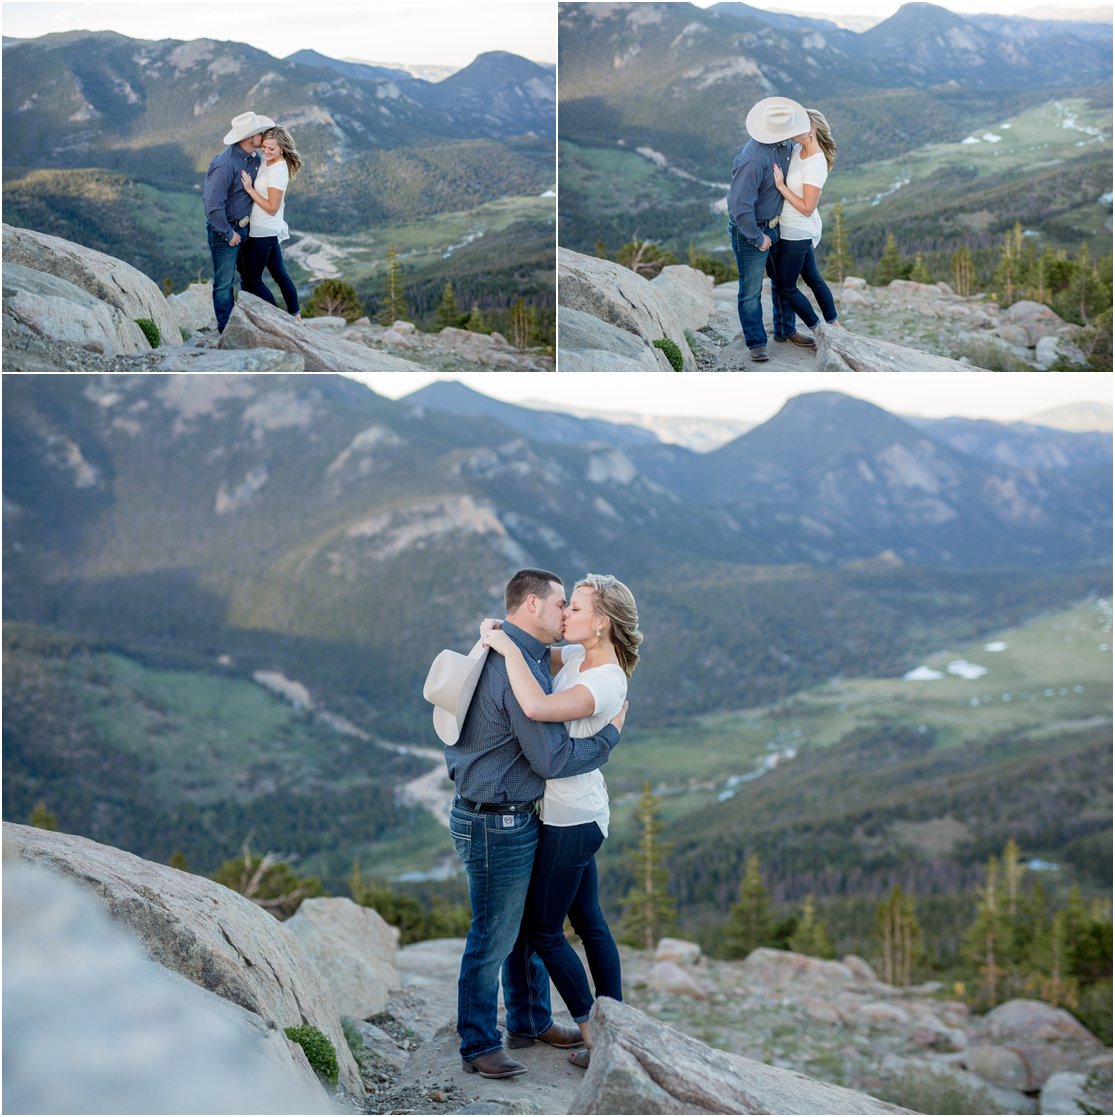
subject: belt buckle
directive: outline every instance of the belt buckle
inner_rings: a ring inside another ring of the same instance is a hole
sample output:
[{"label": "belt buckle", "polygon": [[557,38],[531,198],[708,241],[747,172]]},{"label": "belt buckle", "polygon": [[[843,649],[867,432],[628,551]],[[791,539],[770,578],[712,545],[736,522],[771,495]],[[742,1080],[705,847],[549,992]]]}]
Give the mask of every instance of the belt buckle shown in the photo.
[{"label": "belt buckle", "polygon": [[769,229],[777,228],[779,224],[780,219],[780,215],[776,214],[767,223]]}]

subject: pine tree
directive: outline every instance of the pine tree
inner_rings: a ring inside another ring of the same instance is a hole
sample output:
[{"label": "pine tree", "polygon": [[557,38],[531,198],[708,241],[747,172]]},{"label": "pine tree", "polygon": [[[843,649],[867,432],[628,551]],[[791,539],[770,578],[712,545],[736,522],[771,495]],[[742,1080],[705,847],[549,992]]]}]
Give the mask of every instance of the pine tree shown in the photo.
[{"label": "pine tree", "polygon": [[1023,279],[1022,244],[1023,237],[1021,225],[1017,223],[1015,227],[1004,235],[998,267],[995,276],[995,280],[1004,303],[1009,305],[1016,301],[1018,289]]},{"label": "pine tree", "polygon": [[607,259],[609,258],[606,246],[602,239],[597,239],[595,243],[595,254],[597,258],[603,259]]},{"label": "pine tree", "polygon": [[980,979],[980,1002],[989,1007],[999,1003],[999,992],[1004,972],[1003,957],[1007,936],[1007,929],[1002,914],[999,876],[1000,868],[998,859],[992,856],[988,862],[975,920],[966,937],[963,952],[968,961],[975,967]]},{"label": "pine tree", "polygon": [[876,914],[876,939],[881,949],[883,981],[904,988],[910,987],[913,967],[921,952],[921,930],[916,917],[913,898],[904,894],[901,886],[896,884],[887,900],[878,906]]},{"label": "pine tree", "polygon": [[876,269],[875,285],[884,286],[903,275],[903,263],[893,233],[888,232],[883,252]]},{"label": "pine tree", "polygon": [[531,343],[535,327],[533,310],[525,304],[520,295],[512,306],[510,315],[509,338],[512,345],[519,349],[526,349]]},{"label": "pine tree", "polygon": [[968,297],[971,293],[973,278],[973,263],[970,251],[966,246],[962,246],[952,255],[953,287],[957,294],[963,297]]},{"label": "pine tree", "polygon": [[449,327],[455,328],[460,326],[463,318],[458,305],[451,281],[447,280],[444,287],[442,299],[435,316],[435,325],[438,330]]},{"label": "pine tree", "polygon": [[58,831],[58,819],[55,813],[49,809],[44,801],[39,801],[34,806],[28,820],[30,826],[50,831]]},{"label": "pine tree", "polygon": [[819,958],[834,958],[834,953],[825,925],[816,916],[813,895],[808,895],[804,901],[801,916],[788,942],[789,950]]},{"label": "pine tree", "polygon": [[342,280],[327,278],[315,287],[303,309],[304,317],[343,317],[350,323],[363,316],[364,308],[354,287]]},{"label": "pine tree", "polygon": [[651,792],[651,784],[646,782],[636,813],[636,820],[640,828],[640,844],[629,854],[629,862],[634,872],[636,882],[621,901],[623,915],[619,931],[620,938],[628,944],[652,950],[658,941],[673,925],[676,914],[676,902],[668,891],[668,872],[664,861],[671,846],[660,839],[663,826],[658,817],[659,801]]},{"label": "pine tree", "polygon": [[740,889],[740,898],[730,909],[729,920],[725,935],[725,948],[729,958],[744,958],[759,946],[769,945],[773,935],[773,920],[770,910],[770,897],[762,879],[760,863],[757,854],[752,854],[748,859]]},{"label": "pine tree", "polygon": [[168,861],[169,866],[185,872],[190,872],[188,860],[185,853],[181,850],[176,850],[171,855]]},{"label": "pine tree", "polygon": [[384,295],[379,317],[380,325],[391,326],[395,321],[407,318],[407,309],[402,287],[401,270],[398,259],[398,254],[394,245],[389,245],[388,250],[386,275],[384,281]]},{"label": "pine tree", "polygon": [[849,249],[844,221],[844,215],[841,203],[837,202],[832,210],[833,226],[831,233],[826,235],[827,245],[827,255],[826,264],[823,274],[825,279],[842,284],[852,270],[853,262]]},{"label": "pine tree", "polygon": [[932,279],[927,266],[924,261],[922,253],[916,253],[913,265],[910,275],[910,279],[915,282],[926,284],[932,283]]},{"label": "pine tree", "polygon": [[1074,262],[1075,267],[1071,289],[1073,313],[1078,314],[1080,323],[1089,325],[1090,296],[1095,285],[1094,273],[1086,244],[1082,243],[1078,254]]},{"label": "pine tree", "polygon": [[477,333],[491,333],[491,327],[487,320],[484,316],[478,304],[474,303],[472,307],[467,321],[465,327],[469,331]]}]

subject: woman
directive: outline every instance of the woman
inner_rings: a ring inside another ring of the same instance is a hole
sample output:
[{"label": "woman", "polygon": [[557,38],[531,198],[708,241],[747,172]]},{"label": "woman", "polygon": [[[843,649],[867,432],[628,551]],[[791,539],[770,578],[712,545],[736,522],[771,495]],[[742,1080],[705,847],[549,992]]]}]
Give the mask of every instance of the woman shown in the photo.
[{"label": "woman", "polygon": [[791,309],[813,330],[817,329],[819,320],[809,301],[796,285],[800,276],[812,291],[828,325],[838,325],[837,313],[831,292],[817,267],[813,251],[821,239],[822,224],[817,208],[821,191],[834,162],[836,145],[825,117],[816,109],[806,109],[811,126],[808,132],[792,137],[795,146],[785,178],[776,162],[773,168],[774,183],[785,200],[779,219],[780,238],[773,247],[773,263],[776,285],[776,297],[783,301],[785,314]]},{"label": "woman", "polygon": [[302,160],[285,128],[277,126],[264,132],[262,146],[263,162],[253,183],[248,172],[240,172],[244,188],[254,202],[251,212],[249,234],[242,244],[240,255],[242,288],[276,306],[275,299],[262,278],[265,268],[277,283],[285,301],[288,312],[296,318],[301,318],[298,294],[295,286],[285,269],[279,242],[289,238],[289,229],[284,219],[285,195],[290,180],[302,166]]},{"label": "woman", "polygon": [[[567,915],[584,945],[596,995],[622,1000],[619,953],[598,901],[595,855],[608,833],[609,809],[606,785],[599,769],[582,775],[548,780],[541,806],[542,828],[524,913],[524,929],[583,1036],[586,1049],[570,1054],[570,1062],[587,1068],[592,1037],[588,1020],[593,1002],[583,966],[562,930]],[[640,655],[637,605],[629,589],[611,575],[588,575],[577,584],[563,618],[564,647],[551,649],[552,694],[546,695],[513,641],[498,628],[499,621],[486,620],[480,628],[484,644],[505,657],[510,684],[525,714],[534,721],[566,721],[571,737],[593,736],[618,713],[626,698],[628,680]]]}]

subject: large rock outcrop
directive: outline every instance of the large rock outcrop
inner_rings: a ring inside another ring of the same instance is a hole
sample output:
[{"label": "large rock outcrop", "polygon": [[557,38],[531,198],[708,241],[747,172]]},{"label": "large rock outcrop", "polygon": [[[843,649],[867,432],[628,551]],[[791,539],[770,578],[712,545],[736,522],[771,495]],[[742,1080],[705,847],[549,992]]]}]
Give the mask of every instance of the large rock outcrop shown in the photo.
[{"label": "large rock outcrop", "polygon": [[[579,310],[628,333],[644,343],[640,352],[644,362],[655,359],[658,368],[668,371],[672,367],[662,352],[652,345],[655,340],[668,339],[679,346],[686,371],[696,369],[696,360],[686,337],[686,329],[701,328],[698,324],[703,296],[699,281],[687,282],[677,272],[694,270],[680,266],[671,270],[674,274],[658,286],[620,264],[560,248],[558,254],[558,283],[559,319],[566,309]],[[559,364],[564,370],[567,354],[576,361],[576,351],[559,346]],[[704,311],[706,320],[714,305],[710,286]],[[675,297],[686,316],[680,315],[673,302]]]},{"label": "large rock outcrop", "polygon": [[5,851],[57,873],[92,891],[115,921],[137,938],[151,960],[255,1015],[268,1026],[280,1028],[310,1024],[327,1034],[337,1051],[342,1086],[350,1093],[362,1094],[359,1072],[346,1043],[334,999],[295,937],[282,924],[243,896],[210,880],[155,863],[81,837],[3,823]]},{"label": "large rock outcrop", "polygon": [[220,348],[238,350],[262,346],[297,353],[303,358],[305,371],[353,372],[368,371],[422,371],[422,366],[374,349],[333,336],[326,332],[312,329],[286,312],[258,297],[241,290],[220,342]]},{"label": "large rock outcrop", "polygon": [[594,1042],[590,1066],[570,1109],[570,1113],[699,1114],[872,1114],[912,1112],[853,1091],[819,1082],[798,1073],[718,1051],[655,1020],[629,1006],[607,998],[599,998],[593,1012]]},{"label": "large rock outcrop", "polygon": [[299,1048],[258,1016],[150,961],[130,934],[112,923],[90,892],[47,870],[6,855],[4,867],[4,1088],[6,1113],[299,1113],[332,1111],[332,1104]]},{"label": "large rock outcrop", "polygon": [[28,229],[5,225],[3,229],[3,260],[5,268],[13,264],[33,269],[72,283],[97,299],[118,309],[128,321],[144,318],[152,320],[159,328],[162,338],[169,343],[177,343],[180,337],[177,318],[171,311],[163,294],[154,281],[124,261],[76,243]]},{"label": "large rock outcrop", "polygon": [[364,1018],[384,1011],[390,991],[401,983],[395,961],[400,931],[386,923],[375,910],[358,905],[344,896],[304,899],[295,915],[285,922],[285,929],[298,939],[310,960],[327,984],[341,1013],[356,1018]]},{"label": "large rock outcrop", "polygon": [[835,327],[820,323],[814,331],[817,341],[817,370],[829,371],[981,371],[971,365],[854,333],[841,327]]}]

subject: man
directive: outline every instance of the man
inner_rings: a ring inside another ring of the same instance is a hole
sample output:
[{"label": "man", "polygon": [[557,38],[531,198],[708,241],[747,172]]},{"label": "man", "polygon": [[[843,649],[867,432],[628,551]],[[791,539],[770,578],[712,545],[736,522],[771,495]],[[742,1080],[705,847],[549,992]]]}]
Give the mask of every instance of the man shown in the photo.
[{"label": "man", "polygon": [[223,139],[226,149],[212,160],[207,171],[204,190],[204,204],[207,222],[207,234],[213,265],[213,301],[219,331],[223,332],[234,306],[233,290],[236,273],[239,269],[239,246],[246,233],[253,202],[242,184],[241,172],[247,170],[253,182],[260,165],[258,154],[264,132],[275,125],[272,119],[247,111],[232,119],[230,130]]},{"label": "man", "polygon": [[768,362],[767,338],[763,323],[761,297],[764,270],[772,277],[774,340],[815,348],[815,339],[797,332],[793,310],[788,306],[783,307],[774,291],[774,273],[770,253],[771,245],[778,237],[777,225],[784,199],[773,182],[772,167],[777,162],[784,176],[788,169],[792,150],[791,137],[809,131],[810,122],[805,109],[795,101],[781,97],[769,97],[753,106],[746,119],[746,129],[751,137],[734,158],[728,200],[729,232],[739,274],[738,313],[745,341],[753,362]]},{"label": "man", "polygon": [[[579,1028],[554,1024],[550,1011],[549,978],[542,964],[520,937],[520,926],[541,825],[535,808],[549,778],[572,776],[600,768],[618,742],[627,707],[595,737],[571,740],[563,724],[528,720],[514,697],[503,656],[487,655],[456,744],[446,748],[446,764],[457,793],[450,815],[451,836],[466,869],[473,915],[458,980],[458,1027],[463,1068],[489,1079],[523,1074],[526,1068],[505,1054],[497,1024],[497,1000],[501,966],[510,1047],[526,1047],[539,1040],[556,1047],[576,1047],[582,1042]],[[502,627],[520,649],[546,694],[551,692],[548,646],[561,638],[565,597],[561,580],[548,570],[524,569],[512,576],[505,590],[506,619]]]}]

